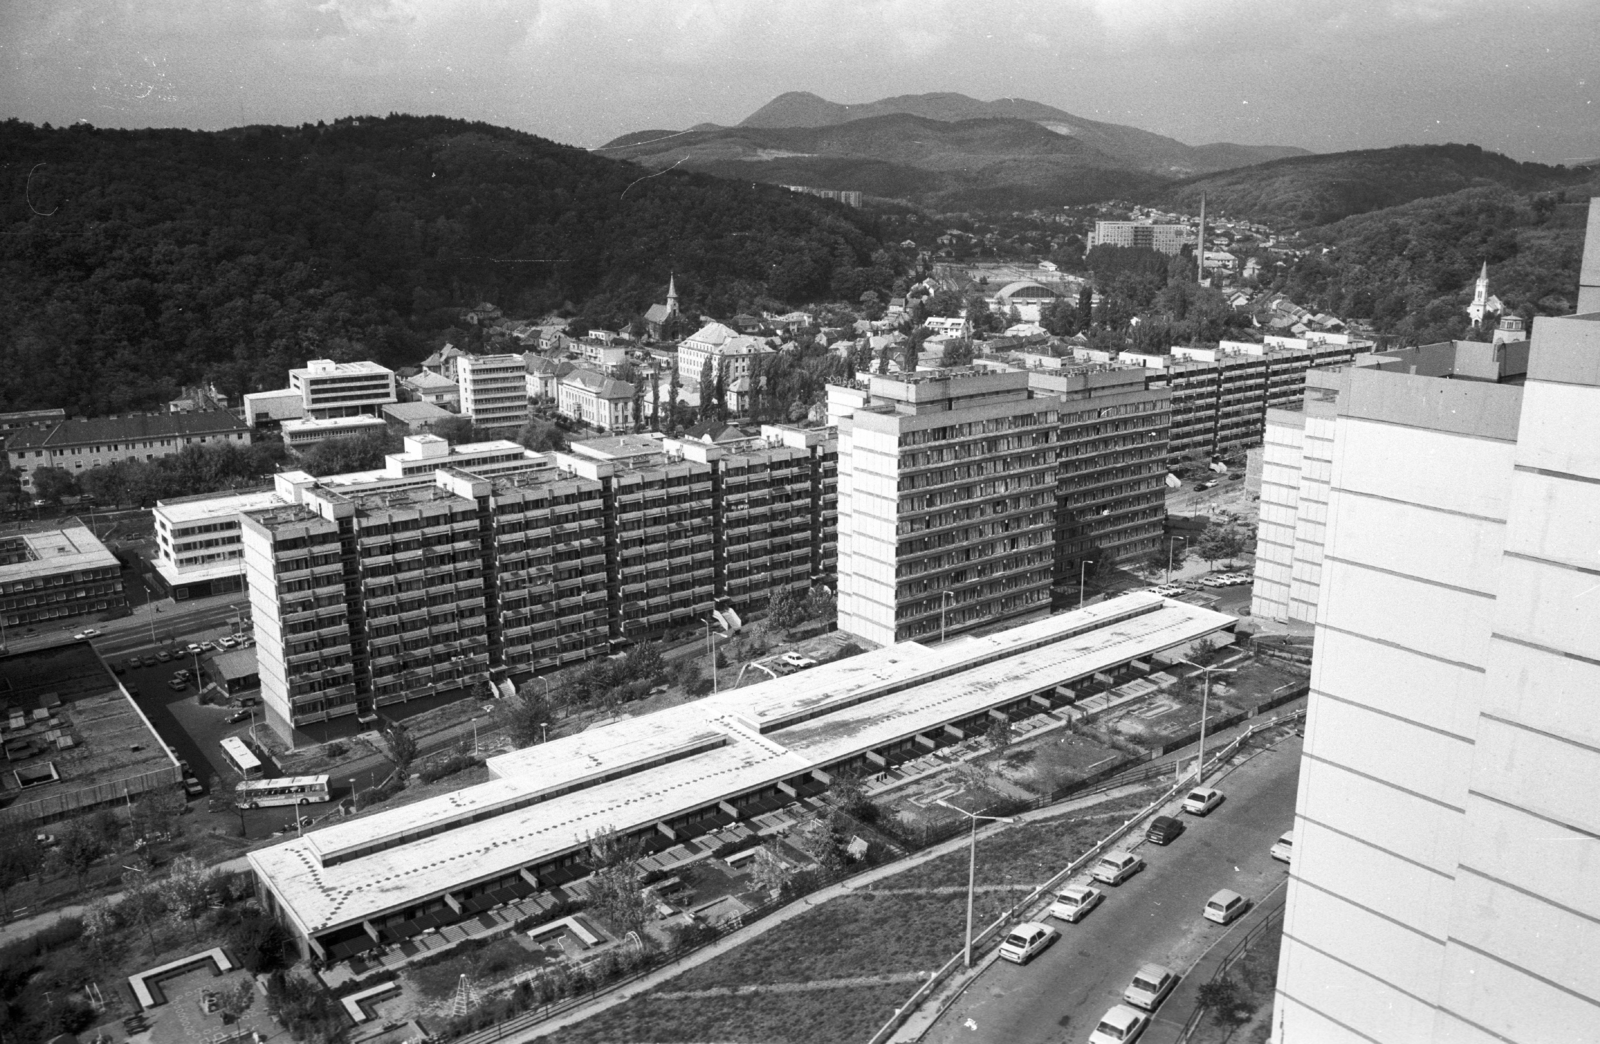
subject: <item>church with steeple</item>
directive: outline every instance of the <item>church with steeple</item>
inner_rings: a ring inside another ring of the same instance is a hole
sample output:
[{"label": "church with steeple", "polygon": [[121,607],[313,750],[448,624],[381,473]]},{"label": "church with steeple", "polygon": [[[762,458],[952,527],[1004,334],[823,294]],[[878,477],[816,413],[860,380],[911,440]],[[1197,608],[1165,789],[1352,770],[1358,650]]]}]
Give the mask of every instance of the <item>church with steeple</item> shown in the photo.
[{"label": "church with steeple", "polygon": [[1488,288],[1487,261],[1486,260],[1476,281],[1473,299],[1467,310],[1473,328],[1481,327],[1486,314],[1500,314],[1505,311],[1504,306],[1498,297],[1489,295]]},{"label": "church with steeple", "polygon": [[681,319],[674,275],[669,277],[669,285],[665,304],[653,304],[644,315],[647,337],[652,340],[670,339],[677,320]]}]

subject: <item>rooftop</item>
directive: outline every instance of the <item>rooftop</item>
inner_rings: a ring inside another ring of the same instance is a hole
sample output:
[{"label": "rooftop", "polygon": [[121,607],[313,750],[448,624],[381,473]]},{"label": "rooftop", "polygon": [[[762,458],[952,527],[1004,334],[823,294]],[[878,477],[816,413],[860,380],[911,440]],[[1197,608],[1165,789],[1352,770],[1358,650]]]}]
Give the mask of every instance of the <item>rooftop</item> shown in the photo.
[{"label": "rooftop", "polygon": [[8,450],[38,449],[229,433],[243,433],[249,430],[243,421],[226,411],[215,410],[178,414],[170,413],[62,421],[52,425],[17,429],[8,434],[6,441]]},{"label": "rooftop", "polygon": [[307,367],[289,369],[290,379],[294,378],[365,375],[378,376],[393,375],[390,369],[372,361],[338,362],[331,360],[308,360]]},{"label": "rooftop", "polygon": [[1119,663],[1192,641],[1233,623],[1229,616],[1148,594],[1134,594],[986,637],[931,649],[914,643],[896,645],[490,759],[491,782],[313,832],[248,857],[309,933],[346,925],[581,849],[593,834],[606,829],[635,830],[782,780]]},{"label": "rooftop", "polygon": [[11,562],[0,567],[0,584],[14,583],[21,580],[55,575],[76,570],[100,568],[120,569],[118,559],[85,527],[80,525],[59,529],[47,529],[0,538],[0,553]]},{"label": "rooftop", "polygon": [[243,511],[270,506],[281,501],[272,487],[219,494],[215,493],[160,500],[153,509],[155,514],[165,518],[173,525],[194,523],[231,515]]}]

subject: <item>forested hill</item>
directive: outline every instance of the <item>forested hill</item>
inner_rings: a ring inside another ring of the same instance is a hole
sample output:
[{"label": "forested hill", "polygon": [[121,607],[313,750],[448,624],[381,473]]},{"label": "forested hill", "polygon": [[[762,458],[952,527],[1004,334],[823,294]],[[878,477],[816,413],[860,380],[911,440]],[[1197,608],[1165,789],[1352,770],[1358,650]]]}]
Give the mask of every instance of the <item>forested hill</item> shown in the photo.
[{"label": "forested hill", "polygon": [[1281,228],[1328,224],[1343,218],[1476,187],[1499,187],[1521,192],[1557,189],[1587,180],[1592,172],[1518,161],[1473,145],[1448,144],[1411,146],[1287,158],[1174,183],[1155,192],[1151,199],[1164,205],[1196,211],[1203,193],[1216,212],[1261,221]]},{"label": "forested hill", "polygon": [[160,406],[184,384],[209,376],[227,393],[284,385],[286,369],[310,358],[371,358],[395,366],[419,361],[464,309],[486,300],[517,316],[571,305],[596,322],[624,322],[661,298],[672,273],[686,306],[724,315],[753,307],[857,297],[866,289],[888,290],[895,263],[874,238],[869,217],[818,199],[682,171],[656,172],[514,131],[443,118],[394,116],[296,128],[257,127],[219,133],[39,128],[13,120],[0,125],[0,410],[61,406],[70,414],[96,414]]}]

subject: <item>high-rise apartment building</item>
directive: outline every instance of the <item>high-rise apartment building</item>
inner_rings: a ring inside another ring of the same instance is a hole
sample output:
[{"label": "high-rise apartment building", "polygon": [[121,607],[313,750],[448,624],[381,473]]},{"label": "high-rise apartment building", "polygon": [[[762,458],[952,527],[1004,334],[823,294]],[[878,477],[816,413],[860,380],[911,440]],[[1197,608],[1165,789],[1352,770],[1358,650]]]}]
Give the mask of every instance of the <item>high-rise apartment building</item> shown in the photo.
[{"label": "high-rise apartment building", "polygon": [[1196,233],[1190,226],[1183,224],[1158,224],[1140,221],[1109,221],[1097,220],[1088,240],[1088,247],[1107,246],[1149,249],[1176,256],[1184,245],[1196,243]]},{"label": "high-rise apartment building", "polygon": [[1099,566],[1130,562],[1160,551],[1165,519],[1166,476],[1171,394],[1166,388],[1147,389],[1141,370],[1098,366],[1074,370],[1029,372],[1030,386],[1036,396],[1058,396],[1060,428],[1054,550],[1055,603],[1059,609],[1073,605],[1084,579]]},{"label": "high-rise apartment building", "polygon": [[456,360],[461,413],[471,418],[476,427],[487,429],[500,428],[521,428],[528,420],[527,366],[523,356],[516,354],[462,355]]},{"label": "high-rise apartment building", "polygon": [[882,644],[952,633],[1049,608],[1052,577],[1060,403],[1054,396],[1032,397],[1027,373],[934,372],[893,376],[873,375],[865,387],[829,386],[829,419],[839,430],[839,556],[838,617],[840,629]]},{"label": "high-rise apartment building", "polygon": [[[1530,1042],[1594,1040],[1600,1025],[1600,891],[1595,888],[1600,817],[1591,793],[1600,768],[1600,716],[1593,711],[1600,688],[1600,611],[1595,600],[1600,493],[1600,312],[1537,321],[1522,386],[1430,374],[1415,368],[1354,367],[1339,394],[1333,438],[1326,543],[1317,605],[1316,642],[1274,1017],[1274,1039],[1284,1042]],[[1585,273],[1600,269],[1600,200],[1593,205]]]}]

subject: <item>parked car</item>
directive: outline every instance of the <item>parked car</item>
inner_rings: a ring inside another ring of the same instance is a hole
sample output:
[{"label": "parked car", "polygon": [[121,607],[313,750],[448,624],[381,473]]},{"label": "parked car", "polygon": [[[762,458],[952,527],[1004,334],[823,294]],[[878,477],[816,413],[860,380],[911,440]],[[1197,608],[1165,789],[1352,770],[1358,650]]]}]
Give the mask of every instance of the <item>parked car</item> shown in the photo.
[{"label": "parked car", "polygon": [[1092,886],[1084,885],[1068,887],[1059,891],[1048,912],[1050,916],[1072,923],[1077,923],[1098,905],[1104,898],[1104,893],[1099,889]]},{"label": "parked car", "polygon": [[183,785],[185,792],[188,797],[195,797],[202,796],[205,792],[204,787],[199,780],[192,776],[186,776],[183,780]]},{"label": "parked car", "polygon": [[1147,830],[1146,839],[1152,843],[1165,846],[1170,843],[1183,833],[1185,826],[1181,820],[1170,816],[1157,816],[1151,823]]},{"label": "parked car", "polygon": [[784,664],[798,669],[802,669],[817,665],[817,661],[792,650],[784,654],[779,659]]},{"label": "parked car", "polygon": [[1091,871],[1090,876],[1095,880],[1115,887],[1142,869],[1145,865],[1143,859],[1132,853],[1122,852],[1113,852],[1101,858]]},{"label": "parked car", "polygon": [[1183,811],[1192,815],[1203,817],[1223,802],[1224,796],[1222,792],[1214,788],[1202,787],[1193,789],[1184,799],[1182,806]]},{"label": "parked car", "polygon": [[156,660],[163,663],[170,662],[174,655],[169,650],[161,649],[156,654]]},{"label": "parked car", "polygon": [[1203,491],[1208,490],[1216,486],[1219,480],[1212,479],[1196,483],[1194,487],[1195,491]]},{"label": "parked car", "polygon": [[1226,889],[1217,891],[1208,901],[1203,911],[1204,918],[1225,926],[1243,914],[1249,908],[1249,900],[1238,893]]},{"label": "parked car", "polygon": [[1272,846],[1269,853],[1272,858],[1290,864],[1291,859],[1295,832],[1291,830],[1284,833]]},{"label": "parked car", "polygon": [[100,632],[96,629],[92,628],[87,628],[80,632],[77,632],[74,636],[74,640],[87,640],[99,636]]},{"label": "parked car", "polygon": [[1123,995],[1125,1002],[1147,1011],[1153,1011],[1175,987],[1180,977],[1170,969],[1157,963],[1149,963],[1142,966],[1135,975]]},{"label": "parked car", "polygon": [[113,664],[112,668],[115,674],[120,675],[125,674],[126,670],[125,666],[121,664]]},{"label": "parked car", "polygon": [[237,643],[237,639],[232,636],[223,636],[218,639],[216,644],[225,649],[232,649]]},{"label": "parked car", "polygon": [[1128,1044],[1138,1038],[1151,1022],[1149,1016],[1127,1005],[1118,1004],[1107,1011],[1089,1037],[1089,1044]]},{"label": "parked car", "polygon": [[126,662],[127,669],[136,669],[144,666],[144,660],[137,656],[131,656]]},{"label": "parked car", "polygon": [[226,720],[228,724],[233,724],[249,720],[253,714],[247,709],[239,709],[229,716]]},{"label": "parked car", "polygon": [[185,651],[191,655],[197,655],[203,653],[205,650],[204,646],[192,642],[187,644]]},{"label": "parked car", "polygon": [[174,691],[185,691],[188,687],[187,681],[178,678],[174,678],[168,681],[168,687]]},{"label": "parked car", "polygon": [[1020,964],[1025,964],[1054,941],[1060,935],[1054,928],[1039,922],[1025,922],[1015,927],[1002,944],[999,953],[1002,958]]}]

